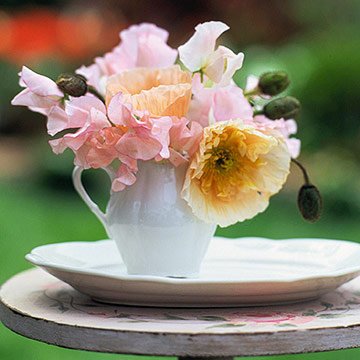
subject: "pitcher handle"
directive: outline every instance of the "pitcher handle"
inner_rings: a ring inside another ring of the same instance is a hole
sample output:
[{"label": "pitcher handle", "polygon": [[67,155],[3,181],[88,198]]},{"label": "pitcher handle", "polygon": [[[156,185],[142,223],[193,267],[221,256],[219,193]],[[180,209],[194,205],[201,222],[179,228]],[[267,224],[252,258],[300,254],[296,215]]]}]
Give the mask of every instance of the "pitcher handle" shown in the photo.
[{"label": "pitcher handle", "polygon": [[[108,234],[107,222],[106,219],[106,214],[102,212],[96,203],[92,201],[92,200],[86,191],[82,183],[81,178],[82,173],[84,169],[78,166],[75,166],[72,176],[74,186],[76,190],[80,196],[84,201],[90,209],[98,218],[101,222]],[[107,168],[102,168],[108,175],[112,181],[116,175],[114,170],[109,167],[105,167]]]}]

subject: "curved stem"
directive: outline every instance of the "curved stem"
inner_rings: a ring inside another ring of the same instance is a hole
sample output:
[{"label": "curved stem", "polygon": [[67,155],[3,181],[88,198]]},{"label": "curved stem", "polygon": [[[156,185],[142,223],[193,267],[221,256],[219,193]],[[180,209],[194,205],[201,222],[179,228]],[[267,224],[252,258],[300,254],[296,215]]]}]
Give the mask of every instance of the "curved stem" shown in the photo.
[{"label": "curved stem", "polygon": [[297,165],[299,167],[303,174],[305,182],[305,185],[311,185],[309,178],[309,177],[305,168],[300,162],[295,159],[292,158],[291,161]]},{"label": "curved stem", "polygon": [[252,95],[257,95],[259,94],[259,90],[257,86],[256,88],[253,89],[248,91],[244,91],[243,94],[245,97],[254,96]]},{"label": "curved stem", "polygon": [[264,114],[264,110],[262,109],[258,109],[260,110],[254,110],[253,115],[254,116],[259,115],[263,115]]}]

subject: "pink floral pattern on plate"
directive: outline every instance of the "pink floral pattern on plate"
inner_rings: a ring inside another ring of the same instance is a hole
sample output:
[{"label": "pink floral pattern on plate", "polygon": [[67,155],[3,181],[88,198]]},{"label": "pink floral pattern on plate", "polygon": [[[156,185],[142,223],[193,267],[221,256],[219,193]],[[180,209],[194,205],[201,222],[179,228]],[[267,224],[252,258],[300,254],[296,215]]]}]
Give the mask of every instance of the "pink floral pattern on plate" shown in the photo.
[{"label": "pink floral pattern on plate", "polygon": [[316,300],[288,305],[218,309],[214,308],[202,309],[156,308],[135,307],[97,303],[87,296],[79,293],[68,285],[56,280],[43,273],[47,280],[42,282],[38,289],[28,294],[28,300],[43,310],[48,318],[49,314],[55,318],[57,317],[63,320],[82,321],[101,327],[150,331],[164,329],[177,332],[186,327],[187,331],[202,332],[227,332],[231,331],[242,332],[283,331],[288,330],[348,326],[360,323],[360,276],[336,290],[327,294]]}]

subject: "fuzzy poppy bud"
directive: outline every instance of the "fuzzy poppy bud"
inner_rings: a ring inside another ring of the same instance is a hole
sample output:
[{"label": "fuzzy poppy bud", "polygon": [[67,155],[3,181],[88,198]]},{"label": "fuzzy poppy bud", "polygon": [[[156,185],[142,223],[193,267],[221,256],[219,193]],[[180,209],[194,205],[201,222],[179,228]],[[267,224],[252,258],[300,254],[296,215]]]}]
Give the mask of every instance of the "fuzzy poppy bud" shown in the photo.
[{"label": "fuzzy poppy bud", "polygon": [[88,90],[88,85],[87,87],[86,79],[84,76],[77,74],[64,74],[59,76],[57,81],[56,83],[59,89],[65,94],[67,94],[74,97],[79,97],[85,95]]},{"label": "fuzzy poppy bud", "polygon": [[286,72],[282,71],[274,71],[272,72],[267,72],[261,75],[259,79],[258,86],[262,94],[267,95],[274,96],[279,94],[285,90],[289,86],[290,82],[289,78]]},{"label": "fuzzy poppy bud", "polygon": [[323,203],[321,195],[319,191],[316,186],[309,184],[304,184],[300,189],[298,195],[297,203],[301,214],[306,221],[312,222],[316,222],[320,217],[322,210]]},{"label": "fuzzy poppy bud", "polygon": [[281,98],[275,99],[270,102],[264,106],[263,112],[267,118],[274,120],[282,118],[287,119],[293,118],[297,116],[300,110],[301,106],[299,101],[295,98],[290,96],[286,96]]}]

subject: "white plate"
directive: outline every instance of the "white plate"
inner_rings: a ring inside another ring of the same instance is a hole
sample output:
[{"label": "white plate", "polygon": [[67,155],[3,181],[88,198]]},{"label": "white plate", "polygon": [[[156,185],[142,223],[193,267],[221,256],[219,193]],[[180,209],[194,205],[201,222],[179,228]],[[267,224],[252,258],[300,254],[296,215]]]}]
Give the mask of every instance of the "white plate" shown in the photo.
[{"label": "white plate", "polygon": [[140,306],[203,307],[218,307],[247,306],[294,302],[313,299],[360,275],[360,245],[352,242],[320,239],[304,239],[272,240],[261,238],[244,238],[236,239],[214,238],[203,263],[199,278],[182,279],[152,276],[128,275],[114,242],[110,240],[91,242],[69,242],[47,245],[35,248],[26,258],[29,262],[42,268],[59,279],[64,281],[79,291],[99,301]]}]

